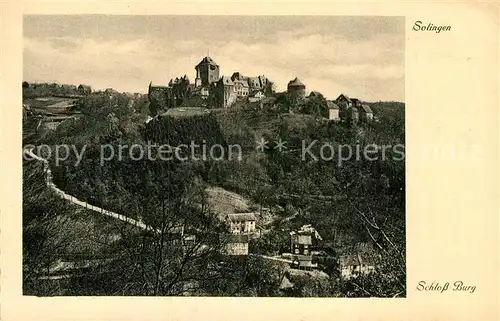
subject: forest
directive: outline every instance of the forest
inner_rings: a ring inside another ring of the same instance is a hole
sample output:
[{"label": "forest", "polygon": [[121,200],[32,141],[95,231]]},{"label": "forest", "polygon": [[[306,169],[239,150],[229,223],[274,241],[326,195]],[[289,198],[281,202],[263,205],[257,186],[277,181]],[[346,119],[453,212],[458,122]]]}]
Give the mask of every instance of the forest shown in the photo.
[{"label": "forest", "polygon": [[[51,215],[55,210],[61,218],[73,217],[71,206],[55,200],[45,191],[39,168],[29,162],[24,164],[24,184],[27,188],[23,193],[24,239],[25,293],[40,295],[110,295],[178,295],[187,291],[195,295],[246,296],[280,296],[279,284],[285,272],[281,266],[255,257],[229,258],[220,254],[229,232],[206,202],[205,185],[218,186],[245,196],[261,206],[275,210],[275,215],[284,218],[298,212],[291,221],[275,220],[270,234],[251,242],[251,252],[278,253],[288,244],[288,231],[312,223],[325,240],[325,249],[337,254],[357,243],[371,243],[376,250],[379,262],[377,273],[349,282],[338,279],[335,263],[329,271],[332,277],[327,282],[298,278],[292,296],[406,296],[405,161],[397,158],[393,149],[387,149],[383,160],[381,150],[376,150],[377,160],[348,159],[339,166],[336,162],[322,159],[303,161],[300,156],[302,141],[313,141],[364,149],[367,145],[388,146],[405,145],[404,103],[394,102],[376,102],[370,104],[379,121],[371,123],[332,122],[324,119],[326,102],[322,96],[302,106],[294,106],[285,97],[279,95],[262,103],[243,103],[234,108],[213,111],[206,115],[176,118],[163,116],[146,123],[147,101],[130,102],[130,97],[123,94],[107,95],[100,93],[80,98],[76,107],[84,117],[65,121],[54,130],[31,135],[28,143],[50,145],[65,144],[87,148],[82,161],[76,167],[74,155],[57,166],[51,165],[56,186],[92,204],[139,219],[162,230],[159,236],[142,233],[113,222],[105,223],[116,235],[113,242],[104,241],[106,250],[94,250],[87,255],[110,258],[105,265],[82,276],[67,280],[64,289],[33,285],[37,278],[32,276],[44,268],[33,264],[39,261],[33,248],[40,238],[47,238],[46,253],[53,253],[51,247],[65,242],[54,235],[55,231],[63,231],[66,238],[84,233],[74,233],[61,227],[62,222]],[[100,146],[107,143],[113,146],[151,143],[173,145],[188,144],[192,141],[223,145],[240,144],[244,156],[242,160],[170,161],[138,160],[130,155],[100,164]],[[196,242],[180,252],[172,231],[179,223],[196,236]],[[271,142],[271,147],[262,152],[255,150],[255,142],[261,139]],[[287,142],[285,151],[279,152],[272,144],[280,139]],[[50,254],[46,265],[59,259]],[[34,130],[27,120],[25,130]],[[312,151],[319,154],[316,146]]]}]

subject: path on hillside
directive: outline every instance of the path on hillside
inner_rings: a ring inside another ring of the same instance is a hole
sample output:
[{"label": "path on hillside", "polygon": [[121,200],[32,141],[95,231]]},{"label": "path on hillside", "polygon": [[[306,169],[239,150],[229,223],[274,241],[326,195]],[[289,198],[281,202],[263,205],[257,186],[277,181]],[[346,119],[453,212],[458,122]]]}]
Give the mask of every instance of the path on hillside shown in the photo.
[{"label": "path on hillside", "polygon": [[74,204],[104,215],[117,219],[135,226],[141,229],[149,231],[155,231],[160,234],[160,230],[147,225],[141,221],[133,219],[129,217],[110,211],[104,209],[90,204],[84,201],[79,200],[78,198],[72,195],[66,193],[62,190],[55,186],[52,180],[52,174],[47,160],[33,153],[33,148],[28,149],[23,149],[23,153],[24,153],[36,160],[41,161],[43,164],[46,181],[46,185],[58,195],[59,197],[67,200]]},{"label": "path on hillside", "polygon": [[275,261],[285,263],[291,264],[294,262],[291,260],[277,257],[273,257],[259,254],[251,253],[249,253],[249,257],[250,256],[258,257],[263,259]]}]

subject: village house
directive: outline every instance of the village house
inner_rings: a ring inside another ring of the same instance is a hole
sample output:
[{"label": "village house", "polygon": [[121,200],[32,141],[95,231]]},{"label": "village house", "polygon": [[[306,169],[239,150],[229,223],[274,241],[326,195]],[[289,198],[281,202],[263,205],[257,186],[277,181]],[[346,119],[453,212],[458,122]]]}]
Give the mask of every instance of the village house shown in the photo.
[{"label": "village house", "polygon": [[331,101],[327,101],[328,111],[329,109],[328,119],[331,120],[336,120],[334,121],[340,120],[340,112],[339,114],[340,109],[338,105],[335,102]]},{"label": "village house", "polygon": [[357,277],[361,275],[367,275],[375,271],[376,263],[376,256],[374,250],[372,246],[366,243],[359,243],[354,248],[341,255],[339,260],[340,276],[345,279],[349,279]]},{"label": "village house", "polygon": [[373,113],[371,109],[368,105],[362,103],[356,98],[350,98],[344,94],[340,94],[338,98],[334,101],[339,107],[339,117],[348,121],[357,122],[357,121],[370,122],[373,120]]},{"label": "village house", "polygon": [[250,234],[255,232],[256,228],[256,213],[235,213],[233,214],[227,214],[226,219],[229,226],[230,230],[233,234]]},{"label": "village house", "polygon": [[308,98],[322,98],[323,96],[320,92],[316,91],[311,91],[309,95],[308,94]]},{"label": "village house", "polygon": [[224,250],[224,254],[229,255],[235,256],[248,255],[249,251],[249,235],[245,234],[233,234],[229,236],[228,241],[226,245]]},{"label": "village house", "polygon": [[359,119],[362,121],[367,122],[371,122],[373,119],[373,113],[371,109],[368,105],[364,104],[363,103],[359,109]]},{"label": "village house", "polygon": [[322,238],[314,227],[309,224],[301,227],[298,231],[294,231],[290,232],[291,251],[292,265],[297,267],[300,269],[309,269],[317,267],[317,263],[312,263],[313,257],[313,251],[319,242]]},{"label": "village house", "polygon": [[92,93],[92,90],[90,86],[86,85],[80,84],[77,89],[79,94],[84,95],[88,95]]}]

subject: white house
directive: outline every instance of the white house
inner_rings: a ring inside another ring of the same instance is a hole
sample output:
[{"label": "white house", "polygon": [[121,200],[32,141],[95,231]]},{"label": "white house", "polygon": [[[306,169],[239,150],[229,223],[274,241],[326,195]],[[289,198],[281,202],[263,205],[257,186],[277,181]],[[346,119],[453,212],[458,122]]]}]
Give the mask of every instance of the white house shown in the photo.
[{"label": "white house", "polygon": [[331,120],[336,120],[334,121],[340,120],[340,113],[339,115],[340,110],[339,106],[335,103],[332,101],[328,101],[327,103],[329,111],[329,115],[328,119]]},{"label": "white house", "polygon": [[256,226],[256,213],[234,213],[232,214],[227,214],[226,219],[229,225],[230,229],[233,234],[250,234],[255,232]]},{"label": "white house", "polygon": [[265,96],[263,92],[259,90],[249,96],[248,100],[250,101],[248,102],[254,102],[262,100]]}]

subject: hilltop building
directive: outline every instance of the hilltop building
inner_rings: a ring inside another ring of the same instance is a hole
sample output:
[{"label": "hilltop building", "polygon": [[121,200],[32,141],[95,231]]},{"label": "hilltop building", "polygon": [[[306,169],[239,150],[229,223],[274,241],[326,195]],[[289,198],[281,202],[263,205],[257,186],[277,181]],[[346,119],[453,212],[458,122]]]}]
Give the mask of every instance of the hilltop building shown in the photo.
[{"label": "hilltop building", "polygon": [[327,101],[328,111],[329,109],[329,115],[328,119],[331,120],[336,120],[334,121],[340,120],[340,109],[338,105],[335,102],[331,101]]},{"label": "hilltop building", "polygon": [[79,94],[84,95],[88,95],[92,93],[92,90],[90,86],[86,85],[80,84],[77,89]]},{"label": "hilltop building", "polygon": [[304,100],[305,96],[306,87],[296,76],[296,78],[290,81],[287,86],[287,92],[292,101],[297,102]]},{"label": "hilltop building", "polygon": [[176,107],[187,99],[194,97],[199,97],[207,101],[211,108],[227,108],[231,106],[239,99],[248,99],[254,101],[262,99],[263,93],[258,93],[265,88],[268,83],[267,78],[263,75],[252,77],[243,76],[240,72],[235,72],[231,77],[221,76],[220,67],[212,58],[207,56],[202,59],[195,67],[196,73],[195,84],[191,84],[187,75],[170,80],[167,86],[149,84],[148,95],[149,99],[155,106],[163,108],[169,108]]},{"label": "hilltop building", "polygon": [[219,79],[219,81],[211,85],[208,92],[208,97],[211,98],[212,106],[216,108],[228,108],[236,101],[235,86],[234,82],[227,76],[224,76]]},{"label": "hilltop building", "polygon": [[196,72],[195,87],[207,86],[218,81],[220,77],[219,78],[220,68],[219,66],[211,57],[205,56],[195,67]]},{"label": "hilltop building", "polygon": [[362,104],[360,109],[359,107],[359,117],[361,121],[367,122],[371,122],[373,119],[373,113],[371,109],[368,105]]},{"label": "hilltop building", "polygon": [[351,98],[344,94],[340,94],[338,98],[334,102],[339,106],[340,110],[339,117],[348,121],[358,122],[356,121],[371,122],[373,119],[373,112],[369,106],[360,102],[357,98]]}]

